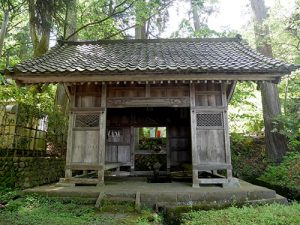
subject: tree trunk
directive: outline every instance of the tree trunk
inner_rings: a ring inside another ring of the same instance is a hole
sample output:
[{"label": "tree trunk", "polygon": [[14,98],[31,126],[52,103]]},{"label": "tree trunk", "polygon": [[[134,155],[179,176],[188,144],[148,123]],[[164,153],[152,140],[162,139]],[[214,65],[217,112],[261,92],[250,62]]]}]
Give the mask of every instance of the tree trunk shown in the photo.
[{"label": "tree trunk", "polygon": [[2,52],[4,45],[4,41],[6,33],[8,23],[9,19],[9,11],[5,11],[4,14],[2,23],[1,27],[0,36],[0,57],[2,56]]},{"label": "tree trunk", "polygon": [[190,0],[191,9],[193,18],[193,22],[195,31],[197,31],[201,29],[201,26],[199,17],[198,8],[195,2],[195,0]]},{"label": "tree trunk", "polygon": [[[76,0],[70,0],[67,2],[66,9],[65,27],[65,33],[64,38],[65,38],[72,34],[76,32],[77,28],[77,12],[76,8],[77,4]],[[75,41],[77,40],[77,36],[76,34],[67,39],[70,41]]]},{"label": "tree trunk", "polygon": [[[146,20],[143,18],[141,18],[141,21],[138,21],[138,19],[136,19],[136,23],[137,25],[135,27],[135,39],[147,39],[146,26]],[[139,15],[138,9],[135,9],[136,17],[137,17],[138,13]],[[145,5],[146,4],[145,0],[143,0],[143,4]]]},{"label": "tree trunk", "polygon": [[[68,37],[72,34],[77,30],[77,9],[76,11],[77,1],[75,0],[70,0],[67,2],[66,9],[66,15],[64,29],[64,38]],[[55,100],[55,104],[60,106],[63,113],[66,115],[68,111],[69,103],[66,93],[65,88],[63,84],[58,84],[57,87]],[[68,39],[68,41],[76,41],[77,39],[77,35],[75,34]]]},{"label": "tree trunk", "polygon": [[145,21],[144,23],[135,27],[135,39],[147,39],[146,34],[146,26]]},{"label": "tree trunk", "polygon": [[[40,29],[38,29],[37,25],[36,8],[36,4],[35,0],[28,0],[29,18],[30,34],[33,46],[34,54],[34,56],[39,56],[47,52],[48,48],[49,48],[50,34],[51,26],[47,26],[43,27]],[[51,17],[53,16],[46,12],[44,16],[48,16]],[[50,20],[53,18],[47,18]]]},{"label": "tree trunk", "polygon": [[[273,83],[264,81],[260,83],[263,110],[263,114],[265,129],[265,142],[268,155],[273,161],[278,163],[282,161],[282,159],[285,154],[287,150],[287,144],[285,136],[277,132],[274,132],[274,128],[273,119],[281,113],[280,106],[280,102],[277,85]],[[270,43],[269,28],[265,25],[263,23],[267,16],[264,0],[250,0],[251,5],[255,20],[255,26],[254,26],[256,42],[257,50],[262,54],[269,57],[273,57],[272,51],[272,47]]]}]

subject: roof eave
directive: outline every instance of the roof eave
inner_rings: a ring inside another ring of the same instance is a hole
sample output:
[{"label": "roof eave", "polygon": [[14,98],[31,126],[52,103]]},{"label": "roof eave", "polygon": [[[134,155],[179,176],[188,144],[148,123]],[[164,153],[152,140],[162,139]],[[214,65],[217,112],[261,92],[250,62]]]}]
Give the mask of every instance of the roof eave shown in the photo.
[{"label": "roof eave", "polygon": [[181,72],[173,73],[149,73],[149,74],[141,72],[139,73],[128,73],[124,74],[116,73],[107,73],[103,74],[72,72],[74,73],[33,73],[35,74],[29,73],[7,74],[9,75],[7,76],[15,80],[20,83],[26,84],[45,83],[66,83],[89,82],[122,82],[139,81],[143,82],[160,81],[184,81],[218,80],[223,81],[221,80],[250,81],[270,81],[278,83],[283,75],[283,73],[185,73]]}]

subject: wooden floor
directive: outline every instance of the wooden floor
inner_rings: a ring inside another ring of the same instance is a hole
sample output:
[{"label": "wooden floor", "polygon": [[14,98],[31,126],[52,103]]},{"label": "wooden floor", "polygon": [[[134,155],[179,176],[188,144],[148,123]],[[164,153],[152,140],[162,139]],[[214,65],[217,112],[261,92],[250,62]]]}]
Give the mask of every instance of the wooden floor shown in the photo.
[{"label": "wooden floor", "polygon": [[211,204],[209,203],[240,203],[275,202],[286,203],[286,199],[276,194],[275,191],[262,187],[253,185],[244,181],[240,181],[241,187],[222,188],[221,186],[213,186],[213,185],[197,188],[192,188],[190,182],[155,183],[147,183],[146,178],[134,177],[119,177],[121,178],[106,179],[105,185],[100,187],[94,186],[62,186],[54,184],[42,186],[24,190],[25,193],[37,193],[51,197],[74,198],[84,198],[91,201],[93,203],[98,199],[99,195],[104,196],[104,198],[122,200],[122,199],[135,201],[138,195],[142,205],[148,206],[159,205],[163,206],[178,205]]}]

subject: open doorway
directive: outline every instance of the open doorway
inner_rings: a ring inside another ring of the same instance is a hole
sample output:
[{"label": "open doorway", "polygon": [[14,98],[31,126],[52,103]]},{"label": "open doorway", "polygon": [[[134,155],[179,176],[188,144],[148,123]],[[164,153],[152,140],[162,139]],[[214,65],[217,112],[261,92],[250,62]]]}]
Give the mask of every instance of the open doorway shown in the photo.
[{"label": "open doorway", "polygon": [[190,112],[189,108],[156,107],[158,108],[120,108],[108,109],[107,114],[107,131],[106,154],[106,162],[110,163],[113,162],[120,163],[121,170],[126,171],[131,175],[148,175],[153,173],[155,164],[159,163],[159,170],[161,174],[170,174],[184,171],[187,176],[187,170],[191,169],[191,147],[190,124]]}]

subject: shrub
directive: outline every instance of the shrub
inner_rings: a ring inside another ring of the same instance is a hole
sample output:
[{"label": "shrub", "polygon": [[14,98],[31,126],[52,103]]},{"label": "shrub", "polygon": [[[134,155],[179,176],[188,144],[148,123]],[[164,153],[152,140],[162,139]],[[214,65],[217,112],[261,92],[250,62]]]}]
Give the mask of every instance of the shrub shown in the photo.
[{"label": "shrub", "polygon": [[236,133],[231,133],[231,142],[232,158],[233,172],[236,177],[252,182],[259,176],[264,172],[269,162],[267,158],[264,145],[263,138],[246,136]]},{"label": "shrub", "polygon": [[196,211],[184,214],[182,218],[181,224],[186,225],[196,225],[201,224],[205,225],[224,224],[222,225],[231,224],[263,224],[267,225],[276,224],[300,224],[300,216],[299,212],[300,208],[300,203],[294,203],[288,206],[276,204],[260,206],[252,207],[254,206],[245,206],[241,208],[233,207],[228,208],[220,210],[200,211]]},{"label": "shrub", "polygon": [[258,179],[262,181],[270,184],[273,185],[285,187],[292,189],[296,189],[296,190],[300,191],[300,153],[294,152],[289,152],[284,158],[282,162],[278,165],[270,165],[266,170]]}]

